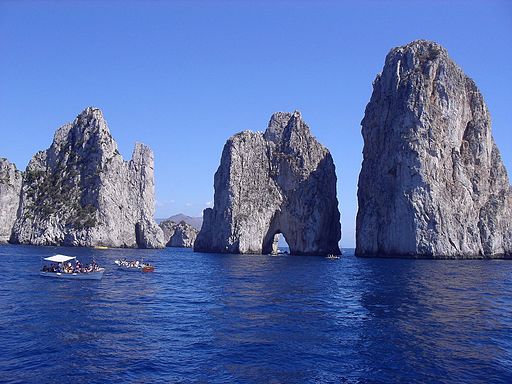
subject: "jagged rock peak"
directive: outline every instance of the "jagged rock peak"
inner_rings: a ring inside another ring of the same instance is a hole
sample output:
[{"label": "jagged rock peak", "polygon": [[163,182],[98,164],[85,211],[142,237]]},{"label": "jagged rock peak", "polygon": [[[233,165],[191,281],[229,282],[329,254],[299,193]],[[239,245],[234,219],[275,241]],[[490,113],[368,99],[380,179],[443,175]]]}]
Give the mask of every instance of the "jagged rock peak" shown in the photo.
[{"label": "jagged rock peak", "polygon": [[410,68],[418,67],[418,64],[433,61],[438,59],[443,60],[451,60],[446,49],[438,43],[431,41],[419,39],[402,46],[391,49],[386,58],[386,62],[389,59],[398,55],[406,59],[402,64],[403,64]]},{"label": "jagged rock peak", "polygon": [[22,173],[16,168],[15,164],[11,163],[6,158],[0,158],[0,243],[5,243],[9,241],[12,231],[13,226],[15,221],[19,205],[20,196],[22,181]]},{"label": "jagged rock peak", "polygon": [[221,163],[215,175],[214,186],[215,190],[214,207],[204,210],[203,225],[194,245],[195,251],[237,253],[271,253],[277,244],[277,236],[283,233],[293,254],[320,254],[339,253],[338,242],[341,236],[336,188],[335,168],[330,152],[312,136],[308,126],[302,119],[299,111],[293,113],[278,112],[272,115],[265,133],[241,132],[228,139],[222,152]]},{"label": "jagged rock peak", "polygon": [[307,131],[310,135],[309,128],[302,120],[301,114],[298,110],[293,113],[283,112],[277,112],[272,115],[267,128],[264,135],[265,139],[277,143],[281,142],[288,139],[290,135],[292,130],[299,130],[303,129]]},{"label": "jagged rock peak", "polygon": [[154,221],[154,199],[153,152],[141,143],[135,146],[132,160],[124,162],[100,109],[90,107],[82,111],[74,121],[59,128],[49,149],[37,153],[29,163],[22,189],[20,211],[14,227],[12,241],[20,243],[46,245],[94,246],[157,248],[163,247],[163,233]]},{"label": "jagged rock peak", "polygon": [[512,253],[512,193],[507,174],[491,133],[491,119],[483,98],[475,84],[450,58],[444,48],[433,42],[419,40],[391,50],[387,56],[383,70],[374,81],[372,97],[366,108],[362,129],[364,142],[362,170],[360,174],[358,194],[359,206],[356,228],[356,254],[361,255],[387,255],[425,257],[503,257]]}]

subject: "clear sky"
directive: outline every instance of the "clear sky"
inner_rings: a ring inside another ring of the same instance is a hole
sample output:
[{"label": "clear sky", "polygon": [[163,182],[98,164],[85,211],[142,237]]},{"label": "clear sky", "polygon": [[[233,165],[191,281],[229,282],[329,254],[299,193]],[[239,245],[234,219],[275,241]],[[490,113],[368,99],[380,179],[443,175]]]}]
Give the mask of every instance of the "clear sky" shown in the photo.
[{"label": "clear sky", "polygon": [[361,120],[372,89],[372,81],[382,68],[385,56],[391,48],[420,38],[438,41],[481,89],[493,117],[493,132],[508,170],[512,174],[512,1],[213,1],[193,2],[58,1],[0,1],[0,157],[6,157],[23,170],[34,152],[49,147],[55,130],[90,105],[101,108],[124,157],[130,159],[135,141],[146,143],[154,150],[158,218],[181,212],[197,217],[213,199],[213,175],[219,164],[222,147],[229,136],[242,130],[264,130],[272,112],[300,110],[315,136],[331,150],[337,168],[338,190],[344,235],[342,246],[354,246],[354,225],[357,208],[357,180],[362,158]]}]

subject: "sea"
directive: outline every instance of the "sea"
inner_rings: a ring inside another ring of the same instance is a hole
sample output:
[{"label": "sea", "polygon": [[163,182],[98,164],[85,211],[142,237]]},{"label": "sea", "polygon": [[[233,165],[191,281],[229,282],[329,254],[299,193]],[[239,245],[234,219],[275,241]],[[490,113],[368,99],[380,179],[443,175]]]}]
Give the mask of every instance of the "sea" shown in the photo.
[{"label": "sea", "polygon": [[[189,249],[171,248],[156,250],[66,248],[5,245],[0,247],[0,382],[5,383],[512,383],[512,260],[424,260],[356,258],[353,249],[346,249],[339,260],[310,256],[230,255],[195,253]],[[84,263],[94,260],[107,269],[102,281],[62,280],[39,276],[41,259],[57,253],[76,256]],[[155,273],[124,272],[116,269],[114,262],[116,258],[143,259],[156,265]]]}]

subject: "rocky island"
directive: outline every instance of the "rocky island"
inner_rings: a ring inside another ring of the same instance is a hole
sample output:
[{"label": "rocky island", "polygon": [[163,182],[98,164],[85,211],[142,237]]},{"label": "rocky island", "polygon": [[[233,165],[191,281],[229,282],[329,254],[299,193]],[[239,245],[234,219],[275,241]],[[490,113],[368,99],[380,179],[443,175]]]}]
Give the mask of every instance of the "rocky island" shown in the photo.
[{"label": "rocky island", "polygon": [[407,45],[394,49],[387,55],[382,73],[378,75],[373,84],[373,92],[362,122],[362,133],[364,140],[363,161],[358,188],[359,207],[356,228],[356,254],[360,256],[391,256],[465,258],[489,258],[510,256],[512,252],[512,192],[507,174],[491,132],[491,117],[482,96],[475,84],[449,57],[446,50],[438,44],[427,41],[415,41]]},{"label": "rocky island", "polygon": [[[143,144],[136,144],[131,161],[124,161],[110,133],[101,111],[96,108],[88,107],[71,123],[65,124],[57,130],[50,148],[36,153],[29,163],[24,174],[19,201],[19,207],[10,238],[11,243],[42,245],[130,247],[151,248],[164,248],[163,232],[154,220],[154,162],[152,150]],[[2,228],[11,222],[2,218]],[[13,190],[19,189],[18,184],[14,184]]]},{"label": "rocky island", "polygon": [[189,224],[184,221],[180,221],[179,223],[169,220],[164,220],[158,225],[162,228],[164,236],[164,241],[167,247],[181,247],[192,248],[196,239],[198,232],[198,230]]},{"label": "rocky island", "polygon": [[341,237],[340,218],[336,193],[336,180],[335,167],[329,151],[312,136],[309,128],[298,111],[291,113],[278,112],[273,115],[264,133],[245,131],[232,136],[224,146],[220,164],[214,178],[214,207],[203,210],[203,225],[194,245],[194,250],[203,252],[265,254],[276,252],[279,234],[283,234],[292,254],[328,255],[340,253],[338,243]]}]

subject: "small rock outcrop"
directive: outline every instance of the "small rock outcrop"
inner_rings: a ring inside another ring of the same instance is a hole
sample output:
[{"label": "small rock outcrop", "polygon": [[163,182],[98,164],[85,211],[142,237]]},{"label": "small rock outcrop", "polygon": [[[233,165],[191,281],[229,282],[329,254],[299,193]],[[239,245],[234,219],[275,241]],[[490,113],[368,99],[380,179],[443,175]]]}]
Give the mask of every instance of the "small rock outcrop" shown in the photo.
[{"label": "small rock outcrop", "polygon": [[179,213],[161,221],[171,221],[177,223],[184,222],[190,225],[199,231],[201,228],[203,219],[201,215],[201,217],[193,217]]},{"label": "small rock outcrop", "polygon": [[394,49],[387,55],[383,71],[374,81],[373,92],[362,122],[362,133],[364,140],[363,162],[359,180],[358,199],[359,205],[356,228],[356,254],[361,256],[370,255],[456,258],[481,258],[504,257],[512,254],[512,192],[507,174],[491,132],[491,118],[482,96],[475,84],[449,57],[445,49],[436,43],[425,41],[415,41],[405,46]]},{"label": "small rock outcrop", "polygon": [[340,253],[338,243],[341,237],[340,218],[336,193],[336,179],[335,168],[330,152],[312,136],[308,127],[302,119],[298,111],[291,113],[274,113],[264,134],[245,131],[232,136],[224,146],[220,165],[214,177],[214,207],[204,210],[202,227],[195,242],[194,250],[203,252],[268,254],[276,250],[278,234],[283,234],[290,248],[290,253],[320,255]]},{"label": "small rock outcrop", "polygon": [[5,243],[9,241],[16,218],[19,205],[22,182],[22,173],[16,169],[16,166],[4,158],[0,158],[0,243]]},{"label": "small rock outcrop", "polygon": [[164,235],[164,240],[167,247],[185,247],[189,248],[193,247],[198,233],[197,229],[183,221],[177,223],[169,220],[165,220],[159,224],[163,231]]},{"label": "small rock outcrop", "polygon": [[14,226],[11,241],[15,243],[42,245],[90,246],[157,248],[164,247],[163,233],[154,220],[154,161],[152,151],[146,145],[136,144],[131,161],[124,161],[99,109],[90,107],[84,110],[74,121],[59,128],[49,149],[37,153],[31,160],[26,170],[22,189],[19,214]]}]

